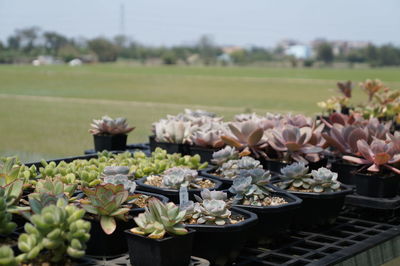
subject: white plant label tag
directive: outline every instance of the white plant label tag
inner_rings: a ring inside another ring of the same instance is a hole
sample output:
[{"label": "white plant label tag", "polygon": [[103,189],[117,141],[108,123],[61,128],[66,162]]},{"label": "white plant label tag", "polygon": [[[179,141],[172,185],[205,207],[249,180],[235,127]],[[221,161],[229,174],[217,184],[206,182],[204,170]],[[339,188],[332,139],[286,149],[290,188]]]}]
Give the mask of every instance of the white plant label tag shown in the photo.
[{"label": "white plant label tag", "polygon": [[189,198],[188,191],[186,186],[181,186],[179,192],[179,198],[180,206],[184,206],[189,202]]}]

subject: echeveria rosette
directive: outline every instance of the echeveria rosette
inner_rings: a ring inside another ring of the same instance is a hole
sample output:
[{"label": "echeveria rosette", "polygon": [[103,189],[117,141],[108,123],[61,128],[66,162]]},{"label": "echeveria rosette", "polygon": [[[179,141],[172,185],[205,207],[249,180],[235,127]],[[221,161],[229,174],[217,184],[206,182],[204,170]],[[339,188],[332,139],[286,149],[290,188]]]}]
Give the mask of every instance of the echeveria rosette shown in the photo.
[{"label": "echeveria rosette", "polygon": [[150,238],[157,239],[162,239],[167,232],[174,235],[183,235],[189,233],[184,227],[182,222],[185,217],[186,211],[184,210],[180,210],[178,206],[171,202],[165,204],[157,199],[154,198],[149,201],[148,206],[145,208],[145,212],[138,215],[134,220],[138,226],[131,229],[131,232],[141,235],[146,235]]},{"label": "echeveria rosette", "polygon": [[182,186],[184,186],[188,187],[191,183],[192,185],[198,176],[198,172],[185,167],[174,167],[165,171],[163,175],[162,174],[163,180],[163,182],[162,180],[164,186],[169,188],[178,189]]},{"label": "echeveria rosette", "polygon": [[262,206],[262,200],[269,195],[270,189],[264,186],[269,182],[271,177],[270,172],[265,170],[256,168],[256,169],[245,170],[241,170],[239,176],[233,180],[233,183],[229,190],[230,192],[234,194],[234,201],[240,203],[245,199],[252,203],[250,205],[255,205]]},{"label": "echeveria rosette", "polygon": [[234,147],[230,146],[226,146],[226,147],[218,151],[213,153],[211,162],[219,166],[220,166],[229,161],[230,160],[235,160],[239,159],[239,153]]},{"label": "echeveria rosette", "polygon": [[338,174],[329,170],[329,169],[322,167],[317,170],[312,170],[311,175],[313,178],[309,180],[311,184],[313,191],[318,193],[325,192],[331,192],[336,191],[340,189],[340,182],[337,181]]},{"label": "echeveria rosette", "polygon": [[[279,127],[269,131],[268,142],[271,147],[276,151],[281,154],[287,154],[286,159],[292,159],[295,161],[302,162],[306,164],[309,162],[316,162],[320,160],[319,154],[324,150],[322,148],[314,145],[310,144],[310,142],[313,137],[313,129],[310,127],[304,127],[300,128],[292,126],[287,125],[283,127]],[[280,156],[282,160],[284,156]]]},{"label": "echeveria rosette", "polygon": [[311,188],[310,181],[309,167],[305,166],[305,164],[301,162],[297,162],[286,166],[281,169],[281,176],[282,182],[280,183],[280,187],[284,189],[289,187],[292,186],[296,188],[299,188],[304,187],[302,188],[307,189]]},{"label": "echeveria rosette", "polygon": [[100,224],[104,232],[109,235],[115,231],[116,227],[116,220],[114,219],[126,220],[125,215],[129,212],[130,208],[123,207],[123,204],[132,198],[122,184],[118,185],[108,184],[96,186],[94,190],[87,188],[82,189],[88,198],[88,202],[83,201],[82,207],[88,212],[95,215],[99,216],[100,220]]},{"label": "echeveria rosette", "polygon": [[386,143],[384,140],[374,139],[370,145],[364,140],[357,141],[357,146],[362,158],[351,156],[343,156],[343,159],[356,164],[365,165],[365,167],[368,167],[367,170],[373,173],[377,173],[381,171],[381,167],[385,167],[397,174],[400,174],[400,170],[390,165],[400,162],[400,152],[395,146],[392,142]]},{"label": "echeveria rosette", "polygon": [[230,135],[221,136],[221,138],[226,144],[236,148],[241,151],[240,155],[244,156],[252,154],[257,158],[261,156],[267,157],[264,150],[268,145],[267,141],[264,138],[264,130],[258,124],[253,121],[247,121],[243,122],[230,123],[228,126],[231,132]]},{"label": "echeveria rosette", "polygon": [[350,125],[343,125],[334,123],[330,130],[328,133],[322,133],[323,138],[327,141],[328,145],[334,148],[342,154],[356,154],[358,151],[357,145],[357,141],[361,139],[368,140],[368,131],[358,126]]},{"label": "echeveria rosette", "polygon": [[226,224],[226,220],[230,217],[231,213],[228,208],[228,203],[222,200],[213,199],[209,200],[205,200],[200,204],[195,205],[194,209],[195,213],[192,218],[197,218],[197,223],[202,224],[210,224],[214,223],[217,225],[222,225]]}]

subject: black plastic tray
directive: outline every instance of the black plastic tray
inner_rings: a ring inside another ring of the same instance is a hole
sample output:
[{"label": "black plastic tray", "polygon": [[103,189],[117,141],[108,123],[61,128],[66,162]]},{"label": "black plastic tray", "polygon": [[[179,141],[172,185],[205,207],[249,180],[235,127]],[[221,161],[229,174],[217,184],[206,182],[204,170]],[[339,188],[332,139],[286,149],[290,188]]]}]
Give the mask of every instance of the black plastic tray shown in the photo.
[{"label": "black plastic tray", "polygon": [[[134,152],[138,150],[142,151],[147,154],[146,155],[150,154],[150,148],[149,143],[139,143],[135,144],[129,144],[126,146],[126,150],[130,152]],[[86,155],[91,154],[96,154],[97,152],[93,149],[87,149],[89,150],[84,150],[84,154]]]},{"label": "black plastic tray", "polygon": [[345,204],[364,208],[382,210],[396,210],[400,208],[400,197],[398,194],[396,197],[390,198],[376,198],[363,196],[355,194],[351,194],[346,196],[345,200]]},{"label": "black plastic tray", "polygon": [[[333,265],[344,261],[393,238],[400,235],[400,221],[396,218],[386,223],[376,222],[355,217],[359,215],[349,212],[344,212],[331,227],[321,228],[305,231],[298,231],[293,233],[284,241],[280,244],[274,247],[265,247],[261,246],[255,247],[247,247],[243,250],[240,258],[235,265]],[[364,259],[368,261],[369,257]]]}]

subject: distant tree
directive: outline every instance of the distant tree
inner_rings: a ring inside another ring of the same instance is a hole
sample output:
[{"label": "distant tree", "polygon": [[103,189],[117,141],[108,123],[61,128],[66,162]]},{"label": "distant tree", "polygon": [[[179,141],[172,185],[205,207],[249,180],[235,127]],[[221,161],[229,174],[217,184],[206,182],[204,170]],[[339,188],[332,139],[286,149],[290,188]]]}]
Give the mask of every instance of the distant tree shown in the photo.
[{"label": "distant tree", "polygon": [[60,56],[63,60],[64,62],[68,62],[75,58],[78,58],[80,55],[79,49],[78,51],[77,48],[70,44],[65,44],[65,45],[59,48],[58,51],[58,56]]},{"label": "distant tree", "polygon": [[346,59],[350,64],[357,63],[361,63],[366,61],[365,52],[363,50],[359,49],[355,49],[355,50],[350,51],[348,55],[347,54]]},{"label": "distant tree", "polygon": [[97,55],[100,62],[111,62],[116,61],[117,57],[117,52],[118,54],[117,47],[112,42],[104,38],[99,37],[91,40],[88,42],[88,46],[91,51],[92,51]]},{"label": "distant tree", "polygon": [[205,65],[209,65],[214,63],[216,62],[216,58],[219,52],[219,50],[214,43],[212,37],[207,35],[203,35],[199,40],[197,46],[199,53],[200,56],[202,60]]},{"label": "distant tree", "polygon": [[400,49],[397,48],[392,45],[388,44],[390,45],[383,45],[379,50],[379,64],[382,66],[391,66],[400,65]]},{"label": "distant tree", "polygon": [[333,62],[334,58],[333,50],[331,45],[328,43],[321,43],[317,48],[317,59],[322,61],[326,64],[330,64]]},{"label": "distant tree", "polygon": [[379,53],[377,47],[372,44],[369,44],[365,49],[365,55],[366,59],[370,64],[371,65],[377,65],[379,60]]},{"label": "distant tree", "polygon": [[172,51],[165,51],[162,56],[162,60],[164,64],[169,65],[173,65],[177,63],[177,58],[176,54]]},{"label": "distant tree", "polygon": [[31,53],[34,49],[35,48],[39,48],[36,42],[39,38],[40,34],[40,29],[37,27],[28,27],[30,28],[20,29],[16,30],[15,35],[16,39],[20,40],[19,41],[19,45],[22,50],[27,53]]},{"label": "distant tree", "polygon": [[7,44],[9,49],[14,50],[19,50],[21,46],[21,43],[20,36],[18,36],[12,35],[14,36],[10,36],[7,40]]},{"label": "distant tree", "polygon": [[66,45],[68,43],[68,39],[64,36],[55,32],[44,32],[43,35],[44,42],[44,46],[46,51],[46,53],[53,55],[57,55],[61,47]]},{"label": "distant tree", "polygon": [[303,62],[303,66],[306,67],[312,67],[314,63],[314,60],[312,59],[305,59]]},{"label": "distant tree", "polygon": [[235,64],[245,64],[247,60],[247,55],[245,51],[243,50],[239,50],[232,52],[230,55],[232,59]]}]

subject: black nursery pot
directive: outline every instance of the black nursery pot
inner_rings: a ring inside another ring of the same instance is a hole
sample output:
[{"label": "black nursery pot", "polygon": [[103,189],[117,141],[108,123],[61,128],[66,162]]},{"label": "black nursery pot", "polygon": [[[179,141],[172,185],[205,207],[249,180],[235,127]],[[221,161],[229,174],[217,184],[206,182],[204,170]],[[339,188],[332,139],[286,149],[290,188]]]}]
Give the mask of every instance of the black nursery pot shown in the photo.
[{"label": "black nursery pot", "polygon": [[[179,190],[175,189],[163,188],[158,187],[145,184],[144,182],[145,182],[147,177],[143,177],[143,178],[136,180],[139,189],[143,191],[154,193],[166,196],[167,197],[173,202],[177,204],[179,204]],[[202,189],[188,189],[189,199],[195,201],[194,195],[200,195],[200,193]],[[209,179],[216,185],[212,188],[209,189],[211,190],[219,190],[222,184],[220,181],[205,177],[202,178]],[[203,176],[198,176],[201,177]]]},{"label": "black nursery pot", "polygon": [[[278,160],[265,160],[264,164],[263,164],[265,169],[265,167],[272,172],[280,173],[281,168],[291,164],[291,163],[282,162]],[[325,158],[323,158],[317,162],[309,162],[307,166],[308,166],[310,170],[316,170],[327,165],[328,160]]]},{"label": "black nursery pot", "polygon": [[180,144],[164,142],[159,142],[155,140],[155,136],[149,136],[149,141],[150,151],[152,152],[158,147],[167,151],[167,153],[171,154],[174,153],[179,153],[183,155],[189,155],[189,145],[184,144]]},{"label": "black nursery pot", "polygon": [[212,156],[214,152],[218,151],[220,149],[207,148],[196,146],[189,146],[189,155],[193,156],[197,154],[200,155],[201,160],[202,164],[204,162],[212,162],[210,161],[214,158]]},{"label": "black nursery pot", "polygon": [[341,159],[336,159],[338,160],[334,160],[331,164],[331,171],[338,173],[338,181],[339,181],[344,184],[351,185],[355,185],[355,181],[354,172],[358,170],[359,166],[358,165],[349,163]]},{"label": "black nursery pot", "polygon": [[233,207],[231,209],[232,213],[243,215],[245,220],[236,224],[229,224],[220,226],[216,225],[187,224],[186,227],[196,231],[194,238],[192,255],[206,259],[213,265],[231,265],[234,260],[238,257],[242,248],[245,244],[248,238],[249,230],[257,223],[257,215],[253,213],[240,208]]},{"label": "black nursery pot", "polygon": [[95,150],[96,152],[105,150],[112,151],[122,150],[126,150],[127,140],[127,135],[125,134],[119,134],[117,135],[93,135],[94,139],[94,144]]},{"label": "black nursery pot", "polygon": [[355,172],[354,174],[356,189],[356,193],[362,196],[381,198],[391,198],[396,196],[399,186],[400,176],[393,173],[388,172],[375,174],[370,174]]},{"label": "black nursery pot", "polygon": [[[90,233],[91,236],[87,244],[86,254],[94,256],[115,256],[120,255],[127,252],[128,248],[127,244],[125,240],[124,231],[132,228],[136,226],[136,224],[132,218],[136,216],[140,213],[144,212],[144,208],[132,208],[129,213],[129,217],[127,221],[124,221],[116,219],[117,224],[117,228],[111,235],[107,235],[103,230],[100,225],[100,221],[96,219],[90,219],[91,224],[91,228]],[[162,195],[140,191],[136,191],[137,194],[142,194],[154,197],[160,200],[165,203],[168,202],[168,198]]]},{"label": "black nursery pot", "polygon": [[317,226],[330,225],[335,221],[342,209],[346,195],[352,193],[352,188],[345,185],[341,185],[341,190],[336,192],[326,192],[322,193],[306,192],[286,191],[302,199],[302,203],[299,209],[297,209],[292,225],[292,228],[298,229],[299,228],[307,228]]},{"label": "black nursery pot", "polygon": [[130,261],[132,265],[139,266],[146,266],[150,265],[155,266],[185,266],[189,265],[191,256],[194,231],[190,230],[188,234],[176,236],[168,236],[163,239],[152,239],[145,236],[138,235],[126,230],[125,235],[128,244]]},{"label": "black nursery pot", "polygon": [[249,211],[258,215],[258,223],[250,229],[249,236],[249,241],[258,243],[259,244],[264,244],[269,243],[280,236],[284,235],[289,231],[292,221],[297,209],[301,206],[302,200],[299,198],[289,193],[280,190],[272,186],[269,186],[277,191],[271,193],[272,196],[284,198],[289,203],[275,206],[261,206],[239,205],[233,205],[235,206]]},{"label": "black nursery pot", "polygon": [[131,217],[128,221],[124,221],[116,219],[117,228],[111,235],[107,235],[103,230],[100,225],[100,221],[96,219],[89,220],[91,223],[90,236],[91,236],[87,244],[86,254],[94,256],[115,256],[120,255],[128,251],[128,247],[126,241],[124,241],[124,231],[131,228],[136,225]]}]

